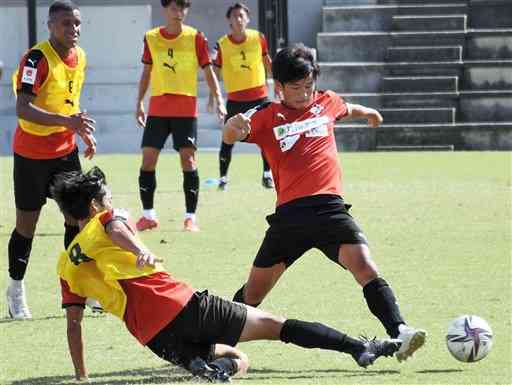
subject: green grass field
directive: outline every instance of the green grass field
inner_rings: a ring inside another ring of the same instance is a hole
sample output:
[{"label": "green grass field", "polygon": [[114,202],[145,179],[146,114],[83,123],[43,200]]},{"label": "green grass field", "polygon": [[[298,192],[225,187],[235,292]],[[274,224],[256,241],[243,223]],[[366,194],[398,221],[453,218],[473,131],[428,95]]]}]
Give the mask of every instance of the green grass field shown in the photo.
[{"label": "green grass field", "polygon": [[[512,341],[511,302],[512,194],[511,153],[358,153],[341,155],[345,171],[346,200],[354,205],[352,212],[368,236],[373,256],[382,274],[394,288],[404,315],[411,325],[428,329],[429,338],[426,346],[410,361],[400,364],[394,359],[380,359],[369,371],[358,368],[349,356],[316,350],[306,350],[276,342],[247,343],[239,345],[251,358],[251,368],[247,377],[234,381],[243,384],[511,384]],[[273,192],[263,190],[260,184],[261,162],[256,154],[236,155],[232,164],[230,191],[222,193],[202,185],[198,215],[201,233],[193,234],[181,232],[184,202],[178,160],[175,155],[164,154],[159,164],[156,203],[162,226],[156,231],[141,234],[142,239],[157,254],[165,258],[165,265],[172,274],[191,283],[198,289],[208,288],[212,292],[230,299],[245,279],[266,227],[265,215],[272,212],[275,199]],[[62,247],[63,224],[55,204],[51,201],[44,209],[34,243],[30,265],[26,278],[28,300],[34,320],[16,323],[0,318],[0,384],[72,384],[73,372],[67,349],[65,319],[60,307],[60,291],[55,271],[56,259]],[[263,309],[291,317],[323,322],[354,335],[364,334],[384,336],[384,330],[369,312],[361,292],[350,275],[316,251],[311,251],[292,267],[262,305]],[[190,382],[191,378],[183,371],[168,365],[136,342],[118,319],[108,315],[96,316],[88,314],[84,320],[87,364],[92,382],[96,384],[165,384]],[[494,330],[494,348],[485,360],[472,364],[458,363],[447,351],[444,340],[448,322],[456,316],[467,313],[479,315],[488,321]],[[130,209],[135,220],[140,215],[137,180],[140,156],[98,156],[93,162],[83,161],[85,169],[96,163],[106,172],[114,193],[114,205]],[[0,246],[4,257],[0,259],[0,309],[5,314],[5,290],[7,274],[7,243],[14,224],[14,208],[11,177],[12,158],[0,158],[1,192]],[[209,153],[199,153],[199,169],[202,180],[217,176],[217,155]]]}]

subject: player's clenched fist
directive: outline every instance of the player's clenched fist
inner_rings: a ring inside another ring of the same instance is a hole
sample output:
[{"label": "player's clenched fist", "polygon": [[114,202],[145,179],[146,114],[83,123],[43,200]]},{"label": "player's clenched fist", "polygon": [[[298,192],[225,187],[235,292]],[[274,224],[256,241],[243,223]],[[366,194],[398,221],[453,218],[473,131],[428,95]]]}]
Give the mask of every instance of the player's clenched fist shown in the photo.
[{"label": "player's clenched fist", "polygon": [[237,114],[229,119],[226,123],[224,128],[223,139],[225,143],[232,144],[237,141],[245,139],[251,130],[251,119],[242,114]]}]

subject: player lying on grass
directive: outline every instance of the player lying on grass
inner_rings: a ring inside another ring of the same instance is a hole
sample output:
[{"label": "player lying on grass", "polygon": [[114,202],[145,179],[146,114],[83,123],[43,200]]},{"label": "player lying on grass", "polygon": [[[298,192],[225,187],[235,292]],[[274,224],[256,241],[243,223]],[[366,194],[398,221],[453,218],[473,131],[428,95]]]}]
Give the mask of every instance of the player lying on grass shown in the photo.
[{"label": "player lying on grass", "polygon": [[267,103],[245,113],[236,115],[228,120],[224,128],[224,143],[243,141],[258,144],[269,163],[274,177],[277,200],[275,213],[266,217],[270,226],[255,258],[246,283],[238,290],[233,300],[257,307],[272,289],[285,271],[306,252],[314,247],[320,250],[330,259],[350,272],[361,287],[369,309],[381,322],[389,336],[400,339],[403,343],[396,356],[399,361],[405,360],[424,344],[427,332],[406,325],[390,285],[379,275],[376,264],[372,259],[366,236],[348,211],[351,206],[344,203],[343,174],[339,163],[334,132],[335,121],[349,116],[365,118],[371,127],[377,127],[382,121],[382,117],[375,109],[347,103],[334,92],[316,90],[316,80],[319,73],[319,68],[310,49],[301,44],[283,49],[274,57],[272,70],[275,86],[282,102]]},{"label": "player lying on grass", "polygon": [[98,167],[86,173],[72,172],[60,174],[50,190],[62,211],[79,221],[80,231],[59,259],[58,268],[62,290],[62,305],[66,310],[68,343],[77,379],[87,379],[81,325],[85,297],[97,298],[104,309],[123,320],[129,330],[140,343],[148,347],[161,358],[187,369],[193,374],[211,381],[228,381],[230,376],[248,371],[248,357],[234,346],[239,342],[255,340],[279,340],[306,348],[320,348],[350,354],[359,366],[367,367],[381,356],[392,356],[400,347],[399,340],[358,340],[320,323],[313,323],[276,316],[246,305],[231,302],[209,294],[206,290],[200,293],[187,284],[175,279],[166,272],[157,257],[141,243],[123,211],[112,208],[110,192],[106,185],[105,176]]}]

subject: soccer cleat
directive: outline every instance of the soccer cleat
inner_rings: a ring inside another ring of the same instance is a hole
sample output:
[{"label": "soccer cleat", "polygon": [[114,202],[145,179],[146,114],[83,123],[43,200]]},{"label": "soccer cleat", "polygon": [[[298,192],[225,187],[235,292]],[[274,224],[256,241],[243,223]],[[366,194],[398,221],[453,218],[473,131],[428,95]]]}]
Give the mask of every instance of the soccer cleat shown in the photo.
[{"label": "soccer cleat", "polygon": [[218,184],[218,190],[221,191],[227,191],[228,187],[228,182],[227,178],[220,178]]},{"label": "soccer cleat", "polygon": [[140,231],[150,230],[151,229],[159,227],[159,223],[158,219],[150,219],[143,216],[137,221],[136,226],[137,230]]},{"label": "soccer cleat", "polygon": [[95,299],[91,298],[87,298],[86,301],[86,306],[90,308],[92,311],[92,313],[96,313],[100,314],[104,312],[104,311],[100,303]]},{"label": "soccer cleat", "polygon": [[396,354],[397,360],[401,362],[406,360],[414,354],[414,352],[423,346],[425,342],[427,334],[425,330],[415,329],[409,326],[405,325],[401,325],[400,332],[397,338],[402,341],[401,347]]},{"label": "soccer cleat", "polygon": [[31,319],[32,316],[27,304],[26,299],[24,283],[23,281],[19,281],[15,284],[13,279],[9,285],[6,293],[8,310],[8,317],[17,320],[22,320]]},{"label": "soccer cleat", "polygon": [[190,363],[189,366],[189,370],[193,376],[211,383],[231,383],[231,379],[229,375],[224,371],[214,367],[208,365],[204,360],[199,357],[195,357]]},{"label": "soccer cleat", "polygon": [[267,189],[274,189],[275,187],[274,182],[272,177],[268,177],[264,176],[262,178],[262,186]]},{"label": "soccer cleat", "polygon": [[371,340],[366,337],[362,336],[361,339],[364,343],[364,349],[360,352],[351,354],[352,356],[357,363],[360,367],[366,368],[374,363],[379,357],[384,356],[389,357],[394,355],[399,349],[401,345],[401,341],[398,339],[392,339],[378,340],[375,338],[371,339]]},{"label": "soccer cleat", "polygon": [[184,222],[184,231],[189,232],[199,232],[200,230],[199,228],[192,218],[186,218]]}]

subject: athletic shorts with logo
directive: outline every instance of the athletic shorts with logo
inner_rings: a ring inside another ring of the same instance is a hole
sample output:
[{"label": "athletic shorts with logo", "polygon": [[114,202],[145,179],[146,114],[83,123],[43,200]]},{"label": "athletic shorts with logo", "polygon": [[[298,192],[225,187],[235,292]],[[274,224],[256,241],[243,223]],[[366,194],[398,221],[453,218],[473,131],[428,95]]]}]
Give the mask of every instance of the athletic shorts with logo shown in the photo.
[{"label": "athletic shorts with logo", "polygon": [[28,211],[36,211],[46,204],[47,198],[51,198],[49,189],[56,175],[63,172],[74,171],[80,171],[81,167],[77,147],[70,154],[54,159],[30,159],[14,153],[14,172],[13,170],[15,203],[17,209]]},{"label": "athletic shorts with logo", "polygon": [[209,295],[207,291],[195,293],[179,315],[147,343],[147,347],[160,357],[176,365],[188,368],[190,361],[197,357],[199,357],[208,362],[214,358],[214,351],[216,343],[235,346],[238,342],[247,318],[247,310],[244,305],[225,300],[213,295]]},{"label": "athletic shorts with logo", "polygon": [[323,252],[328,258],[337,263],[339,247],[343,244],[367,244],[367,240],[361,229],[348,211],[351,205],[345,204],[342,198],[336,195],[316,195],[293,200],[277,207],[275,213],[265,217],[270,226],[267,230],[263,241],[253,263],[254,266],[262,268],[274,266],[275,264],[282,263],[289,267],[308,250],[316,248]]},{"label": "athletic shorts with logo", "polygon": [[240,113],[244,113],[249,110],[256,107],[268,102],[269,100],[267,97],[252,101],[237,101],[227,100],[226,106],[227,114],[225,118],[225,122],[230,118]]},{"label": "athletic shorts with logo", "polygon": [[172,133],[173,147],[178,152],[180,148],[189,147],[197,148],[197,118],[193,117],[168,117],[148,116],[147,119],[143,135],[141,147],[149,147],[161,150],[164,146],[168,138]]}]

